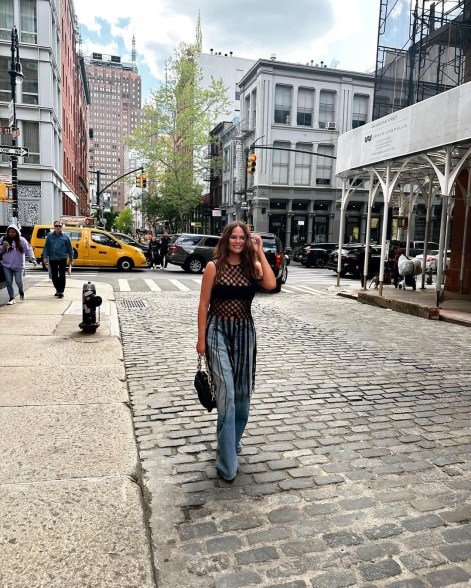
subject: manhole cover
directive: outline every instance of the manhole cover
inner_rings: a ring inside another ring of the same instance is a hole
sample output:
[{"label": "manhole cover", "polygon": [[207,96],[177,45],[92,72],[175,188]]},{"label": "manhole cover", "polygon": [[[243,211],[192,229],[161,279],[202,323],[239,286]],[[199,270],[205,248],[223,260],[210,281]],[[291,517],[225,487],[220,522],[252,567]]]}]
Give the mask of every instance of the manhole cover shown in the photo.
[{"label": "manhole cover", "polygon": [[128,309],[132,310],[137,309],[144,309],[148,307],[147,301],[135,299],[137,300],[129,299],[125,299],[127,300],[118,300],[118,306],[124,309]]}]

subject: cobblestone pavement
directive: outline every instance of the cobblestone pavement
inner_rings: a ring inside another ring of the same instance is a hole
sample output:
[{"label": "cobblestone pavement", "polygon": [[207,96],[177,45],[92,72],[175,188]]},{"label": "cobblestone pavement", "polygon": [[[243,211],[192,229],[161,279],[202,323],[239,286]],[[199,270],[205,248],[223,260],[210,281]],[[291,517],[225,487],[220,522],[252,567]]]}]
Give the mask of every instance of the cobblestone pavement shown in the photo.
[{"label": "cobblestone pavement", "polygon": [[[198,404],[192,382],[196,366],[196,312],[198,297],[196,292],[117,294],[127,377],[133,406],[135,426],[151,509],[150,517],[161,588],[188,587],[238,588],[245,586],[304,588],[376,587],[411,588],[471,585],[471,391],[470,330],[463,327],[412,317],[334,297],[274,295],[258,296],[253,304],[258,336],[257,382],[236,480],[229,485],[215,476],[215,413],[209,414]],[[137,299],[145,308],[130,306]]]}]

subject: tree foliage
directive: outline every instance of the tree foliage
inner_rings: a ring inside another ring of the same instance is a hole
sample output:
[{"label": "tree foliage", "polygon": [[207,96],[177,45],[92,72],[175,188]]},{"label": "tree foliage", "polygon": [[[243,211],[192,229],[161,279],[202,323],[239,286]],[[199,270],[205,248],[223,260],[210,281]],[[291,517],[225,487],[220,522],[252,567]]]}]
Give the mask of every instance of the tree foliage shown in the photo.
[{"label": "tree foliage", "polygon": [[116,220],[116,224],[118,231],[123,233],[130,234],[132,233],[132,227],[133,223],[132,212],[130,208],[124,208],[119,214]]},{"label": "tree foliage", "polygon": [[105,226],[106,230],[111,231],[115,225],[117,217],[119,216],[119,212],[116,211],[111,207],[110,211],[106,212],[103,212],[103,218],[106,222]]},{"label": "tree foliage", "polygon": [[157,217],[171,221],[175,226],[180,227],[185,216],[200,203],[203,189],[203,178],[209,174],[210,162],[206,156],[210,139],[209,131],[214,127],[217,117],[226,112],[229,103],[223,81],[214,79],[208,88],[201,88],[202,73],[197,61],[201,45],[200,40],[195,44],[181,44],[175,52],[175,56],[167,61],[166,77],[160,87],[151,94],[151,99],[144,107],[143,123],[138,127],[129,141],[129,146],[136,151],[146,167],[153,193],[143,198],[142,210],[149,220]]}]

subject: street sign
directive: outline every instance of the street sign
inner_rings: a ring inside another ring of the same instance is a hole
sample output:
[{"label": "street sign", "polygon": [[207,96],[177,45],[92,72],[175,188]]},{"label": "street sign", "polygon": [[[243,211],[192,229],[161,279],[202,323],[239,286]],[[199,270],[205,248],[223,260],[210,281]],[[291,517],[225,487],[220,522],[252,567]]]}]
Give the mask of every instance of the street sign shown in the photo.
[{"label": "street sign", "polygon": [[0,172],[0,184],[12,184],[12,177],[11,173],[7,172],[7,173]]},{"label": "street sign", "polygon": [[20,129],[18,128],[4,127],[0,127],[0,135],[10,135],[14,138],[18,137],[20,134]]},{"label": "street sign", "polygon": [[11,156],[16,156],[20,157],[27,156],[29,153],[29,149],[24,147],[0,147],[0,154],[3,154]]}]

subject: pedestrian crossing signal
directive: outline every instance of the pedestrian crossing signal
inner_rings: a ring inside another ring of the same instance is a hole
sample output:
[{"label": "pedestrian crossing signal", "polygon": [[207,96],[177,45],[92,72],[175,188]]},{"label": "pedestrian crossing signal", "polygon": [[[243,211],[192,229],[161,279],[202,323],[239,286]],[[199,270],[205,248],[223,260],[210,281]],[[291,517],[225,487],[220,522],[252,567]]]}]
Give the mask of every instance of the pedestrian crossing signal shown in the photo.
[{"label": "pedestrian crossing signal", "polygon": [[136,187],[141,188],[142,188],[142,174],[138,174],[140,175],[136,176]]}]

